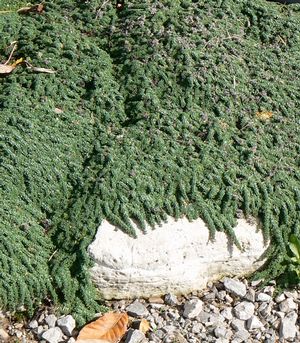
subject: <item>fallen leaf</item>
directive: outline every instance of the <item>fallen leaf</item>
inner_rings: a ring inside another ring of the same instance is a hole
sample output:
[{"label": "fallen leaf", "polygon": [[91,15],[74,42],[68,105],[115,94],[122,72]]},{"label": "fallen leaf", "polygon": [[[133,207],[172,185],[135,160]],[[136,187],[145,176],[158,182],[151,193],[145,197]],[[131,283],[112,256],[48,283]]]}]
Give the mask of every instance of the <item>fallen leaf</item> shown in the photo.
[{"label": "fallen leaf", "polygon": [[21,58],[19,59],[12,64],[11,65],[5,64],[0,64],[0,74],[4,75],[9,74],[15,69],[17,65],[23,62],[24,60],[25,59]]},{"label": "fallen leaf", "polygon": [[26,14],[30,12],[35,12],[40,13],[44,10],[44,6],[41,2],[40,4],[35,4],[37,5],[23,7],[17,10],[17,13],[22,14]]},{"label": "fallen leaf", "polygon": [[119,342],[124,335],[127,329],[128,319],[127,313],[119,313],[109,312],[95,321],[92,322],[83,327],[78,336],[76,343],[115,343]]},{"label": "fallen leaf", "polygon": [[256,115],[259,119],[264,120],[270,119],[273,115],[273,112],[269,111],[259,111],[255,113],[257,114]]},{"label": "fallen leaf", "polygon": [[53,74],[57,71],[55,71],[47,68],[35,67],[31,67],[29,68],[36,72],[46,73]]},{"label": "fallen leaf", "polygon": [[139,330],[145,334],[149,331],[150,327],[150,326],[149,322],[145,319],[143,319],[145,318],[141,319],[139,326]]},{"label": "fallen leaf", "polygon": [[15,66],[11,65],[0,64],[0,74],[10,74],[15,68]]}]

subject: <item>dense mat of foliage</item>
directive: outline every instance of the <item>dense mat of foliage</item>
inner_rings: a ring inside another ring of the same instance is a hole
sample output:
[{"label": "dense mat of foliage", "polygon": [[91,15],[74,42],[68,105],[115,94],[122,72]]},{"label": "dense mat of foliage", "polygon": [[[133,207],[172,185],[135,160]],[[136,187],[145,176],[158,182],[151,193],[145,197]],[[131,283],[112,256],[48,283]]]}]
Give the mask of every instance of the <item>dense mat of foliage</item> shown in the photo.
[{"label": "dense mat of foliage", "polygon": [[167,215],[178,217],[185,214],[191,219],[202,217],[206,222],[213,238],[216,230],[225,231],[237,245],[233,230],[238,210],[261,218],[264,237],[272,242],[267,252],[268,262],[259,276],[269,278],[282,274],[289,267],[284,263],[289,235],[300,233],[300,137],[299,132],[300,84],[299,76],[300,26],[300,9],[298,5],[286,7],[261,0],[219,1],[212,0],[128,1],[125,9],[117,13],[112,1],[96,0],[87,1],[58,0],[46,2],[45,12],[22,15],[14,13],[0,15],[0,53],[2,64],[7,57],[7,46],[14,41],[19,42],[15,57],[23,57],[34,66],[55,69],[55,74],[35,73],[21,66],[0,81],[0,166],[1,170],[0,191],[1,196],[0,217],[0,306],[12,309],[24,304],[30,310],[47,295],[61,304],[62,311],[72,311],[81,320],[89,316],[97,305],[97,295],[88,276],[89,259],[85,251],[103,217],[119,225],[130,234],[135,235],[128,218],[135,218],[143,231],[145,222],[152,224],[163,222]]}]

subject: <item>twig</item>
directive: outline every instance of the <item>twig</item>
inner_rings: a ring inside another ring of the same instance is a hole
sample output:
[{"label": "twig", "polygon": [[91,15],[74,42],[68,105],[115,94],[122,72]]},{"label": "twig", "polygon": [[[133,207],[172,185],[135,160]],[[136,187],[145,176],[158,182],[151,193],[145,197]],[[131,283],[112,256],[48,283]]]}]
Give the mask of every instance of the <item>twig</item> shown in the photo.
[{"label": "twig", "polygon": [[15,52],[17,44],[17,41],[15,41],[11,43],[10,46],[13,45],[13,47],[8,59],[4,64],[5,65],[7,65],[10,61],[14,52]]},{"label": "twig", "polygon": [[56,253],[57,253],[58,249],[56,249],[49,258],[48,261],[48,262],[53,258]]}]

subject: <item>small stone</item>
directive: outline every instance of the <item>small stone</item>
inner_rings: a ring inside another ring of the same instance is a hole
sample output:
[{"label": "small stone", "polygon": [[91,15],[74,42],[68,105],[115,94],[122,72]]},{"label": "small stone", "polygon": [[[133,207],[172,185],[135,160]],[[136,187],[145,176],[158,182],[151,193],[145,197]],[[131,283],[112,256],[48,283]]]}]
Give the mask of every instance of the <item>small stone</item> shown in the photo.
[{"label": "small stone", "polygon": [[244,298],[246,299],[244,300],[247,300],[251,302],[255,302],[255,296],[256,294],[254,289],[250,288],[247,292]]},{"label": "small stone", "polygon": [[231,323],[231,327],[236,331],[244,330],[245,328],[245,321],[238,319],[234,319]]},{"label": "small stone", "polygon": [[47,330],[48,329],[44,330],[46,329],[41,325],[39,325],[35,330],[34,328],[34,333],[35,331],[37,335],[40,336],[43,332]]},{"label": "small stone", "polygon": [[227,303],[231,304],[233,302],[233,298],[228,294],[226,294],[225,299]]},{"label": "small stone", "polygon": [[279,307],[280,311],[287,313],[294,310],[297,310],[298,306],[297,305],[292,298],[287,298],[279,304]]},{"label": "small stone", "polygon": [[41,324],[42,324],[45,318],[45,314],[43,312],[38,319],[38,323]]},{"label": "small stone", "polygon": [[225,278],[223,283],[226,290],[232,293],[237,296],[244,297],[246,294],[246,288],[245,284],[239,281],[233,279],[227,278]]},{"label": "small stone", "polygon": [[254,287],[258,286],[261,282],[263,280],[256,280],[251,282],[251,286]]},{"label": "small stone", "polygon": [[262,322],[260,321],[258,317],[254,315],[255,316],[253,316],[249,319],[247,321],[247,328],[250,330],[259,329],[263,327],[264,326]]},{"label": "small stone", "polygon": [[260,302],[268,302],[272,300],[272,297],[269,295],[265,293],[260,293],[256,296],[256,300]]},{"label": "small stone", "polygon": [[58,343],[62,340],[63,334],[60,328],[58,327],[54,327],[56,328],[51,328],[46,331],[42,334],[42,338],[49,343]]},{"label": "small stone", "polygon": [[203,323],[196,322],[195,325],[194,323],[191,329],[192,332],[196,334],[200,333],[203,329],[205,327],[201,324]]},{"label": "small stone", "polygon": [[74,337],[73,337],[69,338],[70,339],[66,342],[69,343],[75,343],[76,341]]},{"label": "small stone", "polygon": [[74,319],[71,315],[67,315],[67,316],[62,317],[57,320],[57,324],[64,334],[68,336],[72,336],[72,333],[75,328],[76,324]]},{"label": "small stone", "polygon": [[4,329],[0,328],[0,341],[3,340],[4,342],[8,340],[9,339],[9,335]]},{"label": "small stone", "polygon": [[50,328],[56,327],[55,326],[57,319],[57,317],[53,314],[48,315],[45,319],[45,321],[49,327]]},{"label": "small stone", "polygon": [[176,295],[170,293],[166,295],[164,299],[166,304],[172,306],[174,306],[178,304],[178,300],[176,296]]},{"label": "small stone", "polygon": [[272,306],[271,308],[270,304],[266,303],[267,302],[262,302],[258,309],[258,313],[259,312],[261,316],[265,317],[270,315],[271,313]]},{"label": "small stone", "polygon": [[197,320],[203,324],[208,323],[210,318],[210,314],[209,313],[205,311],[201,311],[197,317]]},{"label": "small stone", "polygon": [[216,295],[219,300],[223,301],[225,298],[227,294],[226,291],[222,290],[220,291],[216,294]]},{"label": "small stone", "polygon": [[148,300],[149,303],[154,304],[164,304],[164,300],[160,297],[150,297]]},{"label": "small stone", "polygon": [[144,333],[139,330],[129,329],[127,334],[126,337],[125,343],[141,343],[144,339],[145,341],[145,337]]},{"label": "small stone", "polygon": [[215,327],[214,334],[216,338],[226,338],[227,332],[226,328],[222,327],[217,327],[216,329]]},{"label": "small stone", "polygon": [[250,333],[246,330],[240,330],[238,331],[234,334],[233,339],[239,340],[243,342],[248,342],[249,336],[250,338]]},{"label": "small stone", "polygon": [[281,294],[277,296],[276,295],[275,302],[278,303],[279,303],[283,301],[284,299],[285,301],[285,296],[283,292],[282,294]]},{"label": "small stone", "polygon": [[244,320],[248,320],[254,313],[255,307],[253,303],[245,301],[244,301],[235,306],[234,311],[235,316],[239,319]]},{"label": "small stone", "polygon": [[191,299],[184,304],[184,308],[183,317],[188,318],[194,318],[198,316],[202,310],[203,304],[203,303],[201,300],[197,299]]},{"label": "small stone", "polygon": [[38,323],[37,320],[33,320],[29,322],[28,327],[28,328],[32,330],[37,328],[38,327]]},{"label": "small stone", "polygon": [[295,338],[296,332],[296,326],[295,324],[297,319],[297,315],[295,312],[291,312],[287,314],[286,317],[281,320],[279,331],[280,337],[281,338],[288,340],[292,340]]},{"label": "small stone", "polygon": [[226,319],[228,320],[232,320],[233,316],[232,313],[232,309],[231,307],[227,307],[223,309],[220,314]]},{"label": "small stone", "polygon": [[126,310],[130,316],[135,317],[146,317],[149,313],[147,309],[142,303],[137,300],[131,304],[128,306],[127,306]]}]

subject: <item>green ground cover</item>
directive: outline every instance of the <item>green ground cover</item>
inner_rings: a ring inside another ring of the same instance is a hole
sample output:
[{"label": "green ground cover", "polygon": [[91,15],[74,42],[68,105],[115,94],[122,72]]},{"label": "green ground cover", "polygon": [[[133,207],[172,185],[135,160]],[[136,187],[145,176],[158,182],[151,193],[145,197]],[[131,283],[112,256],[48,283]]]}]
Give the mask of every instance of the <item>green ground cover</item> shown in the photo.
[{"label": "green ground cover", "polygon": [[[258,276],[268,279],[285,274],[290,266],[284,262],[287,257],[289,235],[300,233],[300,146],[299,125],[300,91],[299,68],[300,46],[300,5],[282,6],[261,0],[219,1],[212,0],[128,1],[125,9],[117,13],[113,2],[98,0],[84,1],[59,0],[45,2],[45,12],[22,15],[13,12],[0,15],[0,62],[5,62],[9,54],[9,45],[14,41],[19,42],[12,61],[22,57],[35,66],[56,70],[55,74],[36,73],[20,65],[9,75],[1,78],[0,89],[0,219],[0,307],[14,309],[22,305],[31,311],[47,296],[60,306],[61,311],[72,312],[81,323],[93,314],[101,296],[95,290],[88,276],[89,261],[86,250],[103,218],[117,224],[134,236],[129,218],[135,218],[143,229],[146,221],[152,225],[163,222],[168,214],[176,217],[186,215],[191,219],[202,217],[209,227],[212,239],[216,230],[223,230],[236,242],[233,231],[238,211],[261,218],[264,237],[272,242],[267,254],[268,262]],[[0,1],[0,11],[5,8],[9,1]]]}]

